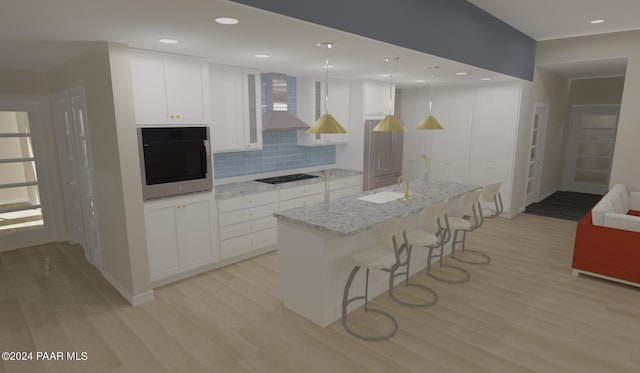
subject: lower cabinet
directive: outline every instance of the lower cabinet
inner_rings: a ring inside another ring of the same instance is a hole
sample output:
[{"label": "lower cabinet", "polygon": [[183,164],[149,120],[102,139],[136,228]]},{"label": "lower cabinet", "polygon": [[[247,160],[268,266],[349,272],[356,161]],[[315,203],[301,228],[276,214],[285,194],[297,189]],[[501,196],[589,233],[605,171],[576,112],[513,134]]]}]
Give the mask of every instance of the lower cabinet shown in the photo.
[{"label": "lower cabinet", "polygon": [[215,211],[213,193],[203,193],[182,197],[172,198],[146,202],[144,208],[151,281],[156,281],[214,263],[219,260],[219,255],[212,231]]},{"label": "lower cabinet", "polygon": [[248,253],[269,247],[277,243],[276,218],[272,215],[277,211],[278,201],[277,191],[266,192],[240,196],[222,200],[218,200],[221,258],[223,260],[233,260],[233,258],[242,258]]}]

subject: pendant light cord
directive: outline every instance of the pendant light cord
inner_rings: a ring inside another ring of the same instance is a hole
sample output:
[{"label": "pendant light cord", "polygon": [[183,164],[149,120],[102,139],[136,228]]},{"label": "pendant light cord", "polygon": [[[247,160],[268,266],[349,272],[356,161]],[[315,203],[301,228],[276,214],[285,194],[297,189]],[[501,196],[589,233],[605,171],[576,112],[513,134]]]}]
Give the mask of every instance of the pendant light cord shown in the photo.
[{"label": "pendant light cord", "polygon": [[327,48],[326,58],[325,63],[325,71],[326,69],[325,76],[325,114],[329,113],[328,109],[329,101],[328,96],[329,98],[329,85],[328,81],[329,77],[329,49],[331,48],[331,44],[327,44],[326,48]]},{"label": "pendant light cord", "polygon": [[389,58],[391,65],[389,77],[390,86],[389,87],[389,115],[393,114],[391,112],[393,104],[392,92],[393,86],[393,79],[394,57]]},{"label": "pendant light cord", "polygon": [[432,113],[432,107],[433,87],[433,81],[435,72],[436,71],[434,70],[439,68],[439,66],[430,66],[429,68],[431,71],[431,76],[429,81],[430,85],[429,102],[429,115],[433,114]]}]

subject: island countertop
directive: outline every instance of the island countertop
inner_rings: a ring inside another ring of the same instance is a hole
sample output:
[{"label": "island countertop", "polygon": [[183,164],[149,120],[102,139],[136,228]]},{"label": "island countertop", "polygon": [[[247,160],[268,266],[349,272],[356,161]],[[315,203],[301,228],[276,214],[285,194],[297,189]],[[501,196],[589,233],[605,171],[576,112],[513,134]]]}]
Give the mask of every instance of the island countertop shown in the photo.
[{"label": "island countertop", "polygon": [[274,214],[277,218],[309,226],[319,230],[345,237],[353,235],[372,228],[378,224],[387,220],[408,215],[419,212],[425,207],[436,202],[458,197],[465,193],[480,188],[479,186],[459,183],[438,181],[430,181],[426,184],[421,180],[410,180],[410,193],[411,199],[407,200],[393,201],[381,204],[363,201],[357,198],[385,191],[404,192],[404,182],[400,191],[395,185],[368,191],[359,195],[332,200],[327,211],[322,203],[316,204],[288,210],[280,211]]}]

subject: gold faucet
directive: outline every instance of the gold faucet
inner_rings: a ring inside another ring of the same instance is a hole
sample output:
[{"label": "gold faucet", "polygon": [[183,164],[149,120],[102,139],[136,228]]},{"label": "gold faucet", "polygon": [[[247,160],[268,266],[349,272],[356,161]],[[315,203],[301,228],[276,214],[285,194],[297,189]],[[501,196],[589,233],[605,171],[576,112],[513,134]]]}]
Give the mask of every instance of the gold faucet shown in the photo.
[{"label": "gold faucet", "polygon": [[409,195],[409,180],[408,176],[402,175],[397,179],[397,188],[400,188],[400,185],[402,181],[402,179],[405,179],[405,185],[404,200],[408,200],[412,198]]}]

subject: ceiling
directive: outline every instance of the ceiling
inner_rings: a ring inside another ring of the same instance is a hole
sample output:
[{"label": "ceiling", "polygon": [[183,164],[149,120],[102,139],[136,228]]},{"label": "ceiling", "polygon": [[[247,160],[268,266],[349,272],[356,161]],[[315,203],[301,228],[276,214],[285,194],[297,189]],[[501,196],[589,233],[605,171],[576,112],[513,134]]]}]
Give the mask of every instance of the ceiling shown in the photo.
[{"label": "ceiling", "polygon": [[[402,87],[425,86],[430,78],[429,66],[439,66],[434,79],[434,85],[445,85],[479,83],[481,78],[490,78],[492,82],[518,79],[493,72],[302,21],[267,12],[224,0],[186,0],[181,2],[165,0],[61,0],[53,1],[31,0],[4,0],[0,21],[0,67],[17,67],[33,69],[47,69],[81,53],[93,41],[105,40],[124,43],[133,47],[206,57],[211,62],[255,68],[265,72],[282,72],[296,76],[324,74],[323,65],[327,51],[317,47],[317,43],[327,41],[335,42],[337,46],[330,51],[331,76],[336,78],[389,80],[379,75],[388,73],[391,66],[383,58],[390,56],[401,57],[394,67],[393,80]],[[589,0],[554,1],[540,0],[534,2],[522,0],[470,0],[475,4],[536,39],[570,36],[596,30],[607,32],[616,29],[640,28],[640,22],[631,23],[628,14],[640,14],[640,0],[615,0],[601,3]],[[220,15],[238,18],[241,23],[231,26],[219,25],[212,20]],[[608,20],[592,29],[577,20],[590,20],[593,14]],[[181,41],[175,45],[164,45],[157,42],[158,38],[172,38]],[[583,17],[560,16],[565,10],[579,9]],[[271,58],[257,59],[254,54],[268,54]],[[599,65],[600,72],[608,67],[607,63]],[[619,70],[619,61],[610,66]],[[465,76],[456,75],[457,72],[467,72]]]}]

